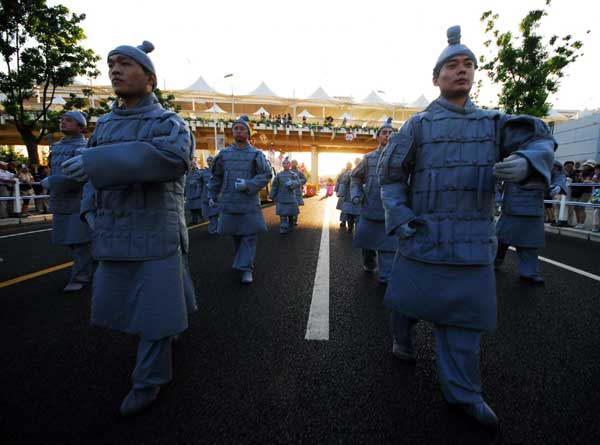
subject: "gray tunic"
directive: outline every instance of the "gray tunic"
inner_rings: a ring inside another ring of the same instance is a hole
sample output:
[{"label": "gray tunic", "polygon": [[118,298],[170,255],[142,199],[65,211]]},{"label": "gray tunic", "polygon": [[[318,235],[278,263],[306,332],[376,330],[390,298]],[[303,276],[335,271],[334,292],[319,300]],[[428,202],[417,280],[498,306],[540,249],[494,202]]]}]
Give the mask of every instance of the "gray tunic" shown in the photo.
[{"label": "gray tunic", "polygon": [[81,153],[87,147],[87,141],[81,136],[77,137],[66,136],[50,148],[50,163],[51,173],[48,178],[50,194],[50,210],[53,214],[53,222],[52,241],[56,244],[69,245],[87,243],[91,241],[91,232],[86,224],[79,217],[80,206],[84,184],[69,178],[63,174],[61,164],[67,160]]},{"label": "gray tunic", "polygon": [[81,207],[82,219],[88,211],[96,214],[94,235],[93,255],[100,262],[94,278],[91,323],[138,335],[145,339],[154,340],[174,335],[186,329],[188,312],[196,308],[194,291],[186,261],[188,241],[184,215],[184,175],[191,163],[193,152],[192,139],[186,125],[179,116],[162,108],[153,93],[143,98],[134,109],[119,108],[116,102],[111,112],[101,117],[89,142],[91,149],[83,153],[84,166],[90,180],[85,187]]},{"label": "gray tunic", "polygon": [[352,202],[352,198],[350,186],[351,177],[352,171],[348,171],[343,173],[340,179],[340,188],[343,192],[342,212],[350,215],[359,216],[361,212],[361,203],[355,204]]},{"label": "gray tunic", "polygon": [[202,194],[202,213],[205,218],[213,217],[218,215],[219,211],[218,206],[214,207],[209,207],[209,189],[210,179],[212,175],[211,170],[207,167],[200,170],[199,180],[201,184]]},{"label": "gray tunic", "polygon": [[398,133],[392,135],[379,164],[379,174],[386,217],[386,231],[395,235],[401,225],[414,220],[421,223],[415,235],[407,239],[401,238],[393,271],[384,300],[387,306],[402,313],[439,324],[482,330],[494,329],[496,325],[496,296],[492,266],[497,246],[493,216],[495,181],[492,172],[495,163],[514,152],[528,159],[532,172],[527,185],[545,189],[549,183],[555,142],[543,121],[527,116],[508,116],[498,112],[478,109],[469,101],[462,107],[458,107],[439,97],[423,112],[411,117]]},{"label": "gray tunic", "polygon": [[[220,207],[218,231],[219,234],[245,236],[267,231],[267,229],[260,205],[259,191],[266,186],[271,178],[271,169],[263,153],[248,143],[242,148],[232,145],[220,151],[216,157],[213,165],[209,188],[209,196],[218,201]],[[244,192],[235,190],[236,178],[245,179],[248,188]]]},{"label": "gray tunic", "polygon": [[545,246],[544,212],[543,200],[544,198],[544,190],[538,189],[529,190],[518,186],[512,183],[505,182],[503,186],[504,190],[502,204],[502,212],[497,222],[497,235],[498,241],[507,244],[518,247],[533,248],[540,248]]},{"label": "gray tunic", "polygon": [[198,210],[202,209],[203,183],[201,179],[201,170],[198,168],[194,168],[189,171],[186,176],[185,187],[185,208],[192,210]]},{"label": "gray tunic", "polygon": [[[300,181],[297,175],[290,170],[284,170],[276,175],[272,182],[269,198],[275,201],[276,205],[276,214],[280,216],[295,216],[299,214],[298,202],[297,201],[297,191],[300,186]],[[292,185],[287,185],[289,181]]]},{"label": "gray tunic", "polygon": [[306,184],[307,180],[306,176],[297,168],[292,168],[291,171],[295,174],[296,174],[300,182],[300,186],[296,189],[296,193],[297,201],[299,206],[304,206],[303,193],[303,186]]},{"label": "gray tunic", "polygon": [[377,165],[384,147],[379,147],[374,151],[365,155],[357,167],[351,172],[351,199],[359,198],[361,205],[360,217],[353,242],[353,247],[379,251],[396,252],[398,241],[395,236],[387,234],[385,228],[385,215],[381,199],[381,189],[377,175]]}]

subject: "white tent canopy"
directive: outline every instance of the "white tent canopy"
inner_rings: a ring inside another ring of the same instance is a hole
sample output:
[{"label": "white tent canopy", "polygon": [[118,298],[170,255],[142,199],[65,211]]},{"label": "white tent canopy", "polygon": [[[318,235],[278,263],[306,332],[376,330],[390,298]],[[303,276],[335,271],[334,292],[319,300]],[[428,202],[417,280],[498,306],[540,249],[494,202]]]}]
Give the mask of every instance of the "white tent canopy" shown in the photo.
[{"label": "white tent canopy", "polygon": [[60,96],[56,96],[52,99],[51,104],[58,105],[62,105],[66,104],[66,101]]},{"label": "white tent canopy", "polygon": [[309,112],[305,109],[299,114],[297,115],[300,117],[313,118],[316,116],[314,116]]},{"label": "white tent canopy", "polygon": [[307,99],[312,100],[335,100],[327,94],[323,89],[322,87],[318,87]]},{"label": "white tent canopy", "polygon": [[7,100],[7,96],[3,93],[0,93],[0,101],[5,101]]},{"label": "white tent canopy", "polygon": [[344,119],[348,120],[352,120],[353,118],[352,114],[345,112],[338,119],[342,120]]},{"label": "white tent canopy", "polygon": [[218,104],[215,104],[210,108],[206,110],[202,111],[204,112],[207,113],[227,113],[223,109],[218,106]]},{"label": "white tent canopy", "polygon": [[413,103],[409,104],[409,107],[418,108],[426,108],[429,104],[430,103],[426,98],[424,95],[420,95]]},{"label": "white tent canopy", "polygon": [[268,116],[270,116],[270,114],[265,108],[261,106],[257,111],[252,114],[255,115],[259,115],[264,114]]},{"label": "white tent canopy", "polygon": [[199,76],[197,80],[191,85],[184,90],[202,91],[207,92],[214,92],[214,91],[203,78],[202,76]]},{"label": "white tent canopy", "polygon": [[361,103],[370,104],[386,104],[387,102],[382,99],[375,91],[372,91],[369,95],[362,100]]},{"label": "white tent canopy", "polygon": [[248,95],[253,96],[259,96],[276,97],[280,97],[272,91],[266,84],[263,80],[258,87],[249,93],[248,94]]}]

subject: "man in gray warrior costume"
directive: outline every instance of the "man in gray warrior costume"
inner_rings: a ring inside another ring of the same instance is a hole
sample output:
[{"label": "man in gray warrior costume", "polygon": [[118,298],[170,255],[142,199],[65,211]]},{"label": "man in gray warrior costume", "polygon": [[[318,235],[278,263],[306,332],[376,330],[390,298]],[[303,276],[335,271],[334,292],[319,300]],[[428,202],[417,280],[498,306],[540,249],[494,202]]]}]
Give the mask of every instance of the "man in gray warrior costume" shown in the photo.
[{"label": "man in gray warrior costume", "polygon": [[235,252],[233,268],[242,272],[242,283],[247,284],[252,283],[257,241],[257,234],[267,230],[259,199],[259,191],[267,185],[271,178],[271,169],[265,157],[261,151],[249,144],[250,130],[248,116],[242,116],[233,123],[232,131],[235,143],[221,150],[215,158],[209,188],[209,202],[211,207],[220,206],[218,229],[219,235],[232,235],[234,240]]},{"label": "man in gray warrior costume", "polygon": [[101,117],[89,142],[90,149],[62,164],[63,171],[72,178],[86,183],[81,204],[81,217],[86,220],[93,232],[93,257],[100,262],[94,276],[91,324],[140,336],[136,364],[132,374],[133,387],[121,404],[121,414],[125,416],[136,414],[154,402],[161,387],[172,380],[171,340],[188,327],[188,313],[196,309],[195,295],[187,263],[188,238],[184,212],[184,181],[193,157],[193,139],[184,121],[175,113],[163,109],[153,91],[156,87],[156,71],[147,53],[155,49],[149,41],[138,47],[124,45],[117,47],[108,54],[109,77],[119,101],[115,101],[111,112]]},{"label": "man in gray warrior costume", "polygon": [[80,154],[87,147],[87,141],[82,134],[88,125],[84,114],[76,110],[63,113],[60,123],[60,128],[64,136],[59,142],[53,145],[50,150],[50,175],[42,181],[42,186],[49,190],[50,196],[50,210],[53,214],[52,227],[53,225],[52,240],[54,244],[68,245],[71,250],[73,257],[74,263],[69,281],[62,292],[77,292],[92,281],[93,263],[91,251],[92,236],[88,225],[80,219],[80,206],[84,184],[65,175],[61,166],[65,161]]},{"label": "man in gray warrior costume", "polygon": [[419,319],[433,322],[436,341],[436,360],[444,398],[486,427],[497,427],[497,416],[483,400],[479,358],[481,332],[496,329],[496,295],[493,263],[497,246],[494,219],[494,177],[526,186],[544,189],[549,185],[555,143],[546,126],[541,120],[528,116],[508,116],[496,111],[485,111],[476,107],[469,98],[477,62],[475,55],[464,45],[460,44],[460,26],[448,29],[448,47],[440,54],[433,71],[433,84],[439,88],[440,96],[423,112],[411,117],[398,133],[393,134],[380,160],[378,168],[386,217],[386,231],[399,237],[399,246],[383,303],[393,310],[393,354],[403,361],[414,362],[413,329]]}]

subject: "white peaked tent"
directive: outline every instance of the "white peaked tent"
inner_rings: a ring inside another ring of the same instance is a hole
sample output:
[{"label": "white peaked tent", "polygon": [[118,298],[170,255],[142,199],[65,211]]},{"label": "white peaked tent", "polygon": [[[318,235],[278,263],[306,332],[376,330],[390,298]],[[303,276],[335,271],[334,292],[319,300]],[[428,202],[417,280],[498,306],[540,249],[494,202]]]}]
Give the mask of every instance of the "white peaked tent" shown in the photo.
[{"label": "white peaked tent", "polygon": [[66,101],[60,96],[56,96],[52,99],[51,104],[56,105],[62,105],[66,104]]},{"label": "white peaked tent", "polygon": [[372,91],[369,95],[362,100],[361,103],[370,104],[381,104],[383,105],[388,103],[382,99],[375,91]]},{"label": "white peaked tent", "polygon": [[318,87],[307,99],[310,100],[321,101],[319,100],[328,101],[334,101],[336,100],[331,97],[324,91],[322,87]]},{"label": "white peaked tent", "polygon": [[215,104],[210,108],[206,110],[205,110],[202,112],[209,113],[226,113],[223,109],[218,106],[218,104]]},{"label": "white peaked tent", "polygon": [[253,96],[257,96],[276,97],[280,97],[272,91],[266,84],[263,80],[259,86],[249,93],[248,94],[248,95]]},{"label": "white peaked tent", "polygon": [[264,113],[265,115],[270,116],[270,114],[265,108],[261,106],[257,111],[252,114],[255,115],[260,115]]},{"label": "white peaked tent", "polygon": [[353,118],[352,114],[346,112],[342,114],[338,119],[342,120],[344,119],[348,120],[352,120]]},{"label": "white peaked tent", "polygon": [[424,95],[420,95],[415,101],[410,104],[409,103],[409,107],[416,108],[426,108],[429,104],[430,103],[426,98]]},{"label": "white peaked tent", "polygon": [[184,89],[186,90],[197,91],[210,92],[214,92],[214,91],[203,78],[202,76],[199,76],[197,80],[191,85],[188,87]]},{"label": "white peaked tent", "polygon": [[314,118],[316,116],[314,116],[309,112],[305,109],[300,114],[299,112],[298,117]]}]

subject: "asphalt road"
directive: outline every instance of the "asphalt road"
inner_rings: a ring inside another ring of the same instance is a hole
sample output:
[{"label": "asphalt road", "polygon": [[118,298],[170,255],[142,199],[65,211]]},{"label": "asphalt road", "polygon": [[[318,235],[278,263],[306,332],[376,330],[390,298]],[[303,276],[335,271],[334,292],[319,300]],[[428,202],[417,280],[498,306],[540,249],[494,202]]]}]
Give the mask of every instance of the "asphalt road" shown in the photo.
[{"label": "asphalt road", "polygon": [[[90,291],[67,295],[59,292],[70,274],[67,268],[0,289],[0,444],[239,443],[524,443],[531,444],[600,443],[600,282],[547,263],[541,265],[545,288],[530,288],[519,283],[514,252],[509,253],[502,271],[497,274],[499,330],[483,335],[481,359],[485,398],[497,413],[502,425],[497,433],[484,430],[444,403],[437,380],[432,329],[426,322],[418,325],[416,366],[401,365],[391,354],[388,311],[381,303],[385,289],[374,276],[362,272],[360,252],[351,248],[351,236],[337,228],[334,212],[330,233],[330,336],[328,341],[305,341],[326,200],[310,198],[302,210],[299,229],[281,237],[273,206],[263,209],[270,231],[259,237],[255,283],[244,288],[232,268],[233,243],[229,238],[209,236],[205,226],[190,230],[190,262],[200,310],[191,316],[189,329],[182,334],[174,349],[174,381],[163,389],[156,404],[137,418],[122,418],[117,410],[129,387],[137,340],[127,335],[89,326]],[[0,230],[0,282],[70,261],[68,250],[50,244],[51,231],[4,237],[49,227],[32,225],[26,229]],[[600,276],[600,245],[574,239],[549,236],[542,256]]]}]

